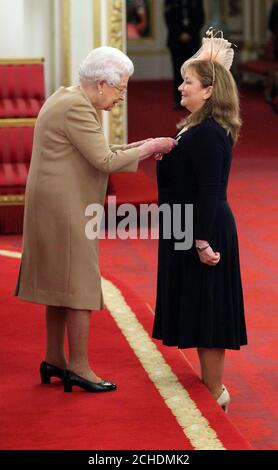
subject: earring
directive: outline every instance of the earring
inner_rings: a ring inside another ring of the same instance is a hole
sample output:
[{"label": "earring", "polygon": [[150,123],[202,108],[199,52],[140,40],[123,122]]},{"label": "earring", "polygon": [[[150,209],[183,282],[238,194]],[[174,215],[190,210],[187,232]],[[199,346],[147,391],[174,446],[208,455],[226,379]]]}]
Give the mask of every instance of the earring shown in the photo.
[{"label": "earring", "polygon": [[103,95],[103,91],[99,91],[99,94],[102,95]]}]

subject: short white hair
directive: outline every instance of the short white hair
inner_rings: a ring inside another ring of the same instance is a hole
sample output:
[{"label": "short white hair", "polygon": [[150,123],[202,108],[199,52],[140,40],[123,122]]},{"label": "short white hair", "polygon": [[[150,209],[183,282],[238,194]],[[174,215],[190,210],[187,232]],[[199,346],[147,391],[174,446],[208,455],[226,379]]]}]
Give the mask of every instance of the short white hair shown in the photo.
[{"label": "short white hair", "polygon": [[118,85],[124,75],[130,77],[134,71],[134,67],[132,61],[123,52],[116,48],[107,46],[103,46],[92,50],[82,62],[79,69],[79,77],[80,81],[87,80],[93,82],[104,81],[112,85]]}]

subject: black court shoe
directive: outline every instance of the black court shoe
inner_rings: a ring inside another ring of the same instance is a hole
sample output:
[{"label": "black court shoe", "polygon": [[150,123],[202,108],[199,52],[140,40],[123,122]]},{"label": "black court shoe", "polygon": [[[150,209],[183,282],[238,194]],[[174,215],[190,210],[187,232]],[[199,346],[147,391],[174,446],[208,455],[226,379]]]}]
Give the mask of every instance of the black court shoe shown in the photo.
[{"label": "black court shoe", "polygon": [[51,377],[55,377],[59,378],[63,380],[65,371],[64,369],[57,367],[44,361],[40,364],[40,368],[41,382],[43,384],[49,384],[51,381]]},{"label": "black court shoe", "polygon": [[88,380],[66,369],[64,377],[64,392],[72,392],[72,387],[77,386],[83,389],[88,392],[104,392],[116,390],[116,385],[110,382],[103,380],[97,383]]}]

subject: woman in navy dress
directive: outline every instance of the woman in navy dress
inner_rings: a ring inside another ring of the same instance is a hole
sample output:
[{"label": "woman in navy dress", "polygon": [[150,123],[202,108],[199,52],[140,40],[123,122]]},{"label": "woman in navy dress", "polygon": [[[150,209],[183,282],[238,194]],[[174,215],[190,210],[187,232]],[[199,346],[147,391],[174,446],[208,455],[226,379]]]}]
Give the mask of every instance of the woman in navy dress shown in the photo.
[{"label": "woman in navy dress", "polygon": [[193,204],[193,245],[187,250],[175,250],[175,238],[163,239],[163,223],[160,227],[157,297],[153,337],[162,340],[165,345],[186,348],[197,347],[199,356],[201,369],[201,379],[226,412],[230,401],[229,393],[222,382],[226,349],[238,349],[247,343],[237,235],[235,220],[227,199],[227,187],[232,157],[232,148],[237,139],[241,124],[237,88],[231,73],[221,64],[207,60],[194,60],[184,64],[181,70],[184,81],[179,88],[181,95],[181,105],[187,108],[191,114],[183,123],[183,127],[177,136],[179,145],[157,163],[159,204],[179,204],[183,207],[187,204]]}]

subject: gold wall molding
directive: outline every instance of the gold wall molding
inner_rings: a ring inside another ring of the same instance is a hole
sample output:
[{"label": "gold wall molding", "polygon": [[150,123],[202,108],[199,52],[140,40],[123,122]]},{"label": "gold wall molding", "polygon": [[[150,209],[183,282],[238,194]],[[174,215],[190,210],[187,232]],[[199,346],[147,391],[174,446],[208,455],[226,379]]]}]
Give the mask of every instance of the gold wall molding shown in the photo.
[{"label": "gold wall molding", "polygon": [[[124,43],[123,39],[125,28],[125,24],[123,24],[123,9],[125,8],[125,4],[123,0],[109,0],[108,3],[107,17],[108,25],[108,45],[119,49],[124,52]],[[123,102],[120,102],[117,106],[112,109],[109,116],[109,142],[113,144],[123,144],[125,140],[125,128],[124,124],[125,114]]]},{"label": "gold wall molding", "polygon": [[62,0],[61,10],[62,22],[62,62],[63,66],[62,79],[62,83],[65,87],[71,85],[71,49],[70,26],[70,0]]},{"label": "gold wall molding", "polygon": [[0,121],[0,127],[34,127],[36,122],[36,118],[1,118]]},{"label": "gold wall molding", "polygon": [[25,195],[0,195],[0,206],[15,205],[24,205]]},{"label": "gold wall molding", "polygon": [[1,65],[10,64],[39,64],[43,63],[45,59],[43,57],[39,58],[35,57],[36,58],[2,58],[0,59],[0,63]]}]

